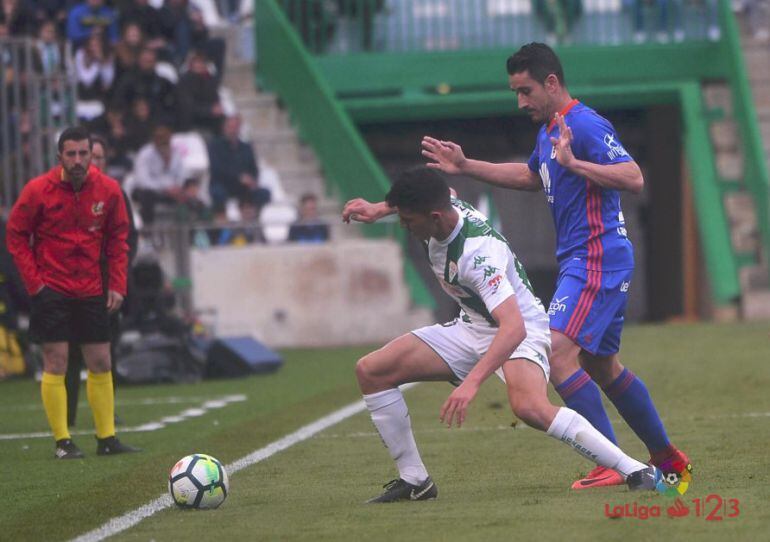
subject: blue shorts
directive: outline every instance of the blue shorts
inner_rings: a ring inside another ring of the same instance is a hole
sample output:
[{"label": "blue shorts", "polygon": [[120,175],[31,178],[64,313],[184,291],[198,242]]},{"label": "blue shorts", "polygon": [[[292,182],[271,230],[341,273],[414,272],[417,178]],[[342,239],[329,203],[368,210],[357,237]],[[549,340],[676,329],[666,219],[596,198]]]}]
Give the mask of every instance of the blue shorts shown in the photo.
[{"label": "blue shorts", "polygon": [[548,311],[551,329],[566,335],[582,348],[592,354],[604,356],[613,354],[619,351],[627,298],[633,270],[607,271],[594,271],[577,268],[567,268],[560,271],[555,292]]}]

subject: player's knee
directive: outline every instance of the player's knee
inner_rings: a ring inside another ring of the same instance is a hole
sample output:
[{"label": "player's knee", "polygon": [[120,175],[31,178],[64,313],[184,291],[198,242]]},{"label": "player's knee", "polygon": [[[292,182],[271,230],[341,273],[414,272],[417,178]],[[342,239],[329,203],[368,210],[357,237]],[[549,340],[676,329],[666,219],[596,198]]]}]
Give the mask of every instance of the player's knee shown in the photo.
[{"label": "player's knee", "polygon": [[43,355],[44,371],[50,374],[54,374],[61,375],[65,374],[67,366],[67,356],[66,352],[61,352],[57,350],[44,350]]},{"label": "player's knee", "polygon": [[88,361],[87,365],[89,370],[93,373],[103,373],[111,371],[111,361],[108,354],[93,357]]},{"label": "player's knee", "polygon": [[370,354],[358,360],[355,368],[357,380],[361,386],[375,382],[377,379],[377,375],[375,369],[375,361],[371,354]]}]

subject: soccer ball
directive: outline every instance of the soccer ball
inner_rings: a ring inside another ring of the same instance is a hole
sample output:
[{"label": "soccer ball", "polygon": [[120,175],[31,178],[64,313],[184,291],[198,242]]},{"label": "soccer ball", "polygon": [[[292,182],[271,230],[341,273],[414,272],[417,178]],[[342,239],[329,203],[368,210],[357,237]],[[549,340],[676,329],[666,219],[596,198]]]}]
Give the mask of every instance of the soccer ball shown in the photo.
[{"label": "soccer ball", "polygon": [[177,505],[184,508],[209,509],[217,508],[225,499],[229,491],[229,483],[227,474],[222,464],[214,457],[204,454],[193,454],[180,459],[171,469],[168,482],[170,494]]},{"label": "soccer ball", "polygon": [[666,483],[673,486],[674,485],[678,484],[679,480],[679,475],[674,472],[670,472],[666,474],[664,479]]}]

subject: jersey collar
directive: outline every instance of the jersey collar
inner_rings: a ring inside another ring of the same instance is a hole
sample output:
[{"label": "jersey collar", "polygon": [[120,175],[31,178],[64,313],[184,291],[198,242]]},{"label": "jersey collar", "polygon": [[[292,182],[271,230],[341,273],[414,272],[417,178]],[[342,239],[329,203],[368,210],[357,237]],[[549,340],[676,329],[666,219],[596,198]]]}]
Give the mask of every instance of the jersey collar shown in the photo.
[{"label": "jersey collar", "polygon": [[[565,117],[574,106],[580,103],[578,99],[572,99],[559,113],[560,116]],[[550,134],[552,130],[556,125],[556,121],[554,117],[549,123],[547,127],[546,132]]]},{"label": "jersey collar", "polygon": [[440,246],[448,246],[457,236],[461,230],[464,224],[464,220],[463,215],[457,208],[453,206],[454,211],[457,213],[458,217],[457,223],[450,234],[447,238],[441,241],[435,239],[431,239]]}]

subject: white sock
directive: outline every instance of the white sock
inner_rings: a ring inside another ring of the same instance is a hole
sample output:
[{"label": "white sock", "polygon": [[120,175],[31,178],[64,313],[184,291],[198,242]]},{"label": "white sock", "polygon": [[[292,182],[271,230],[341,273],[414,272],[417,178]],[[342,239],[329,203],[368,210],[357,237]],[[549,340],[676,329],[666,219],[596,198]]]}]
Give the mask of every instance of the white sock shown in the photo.
[{"label": "white sock", "polygon": [[401,391],[397,388],[362,396],[370,412],[372,420],[391,456],[395,461],[401,478],[410,484],[419,485],[428,478],[428,474],[421,460],[412,431],[409,413]]},{"label": "white sock", "polygon": [[625,477],[648,466],[628,456],[590,424],[584,417],[569,408],[561,407],[547,431],[548,435],[569,445],[576,451],[588,459],[599,465],[613,469],[619,472]]}]

